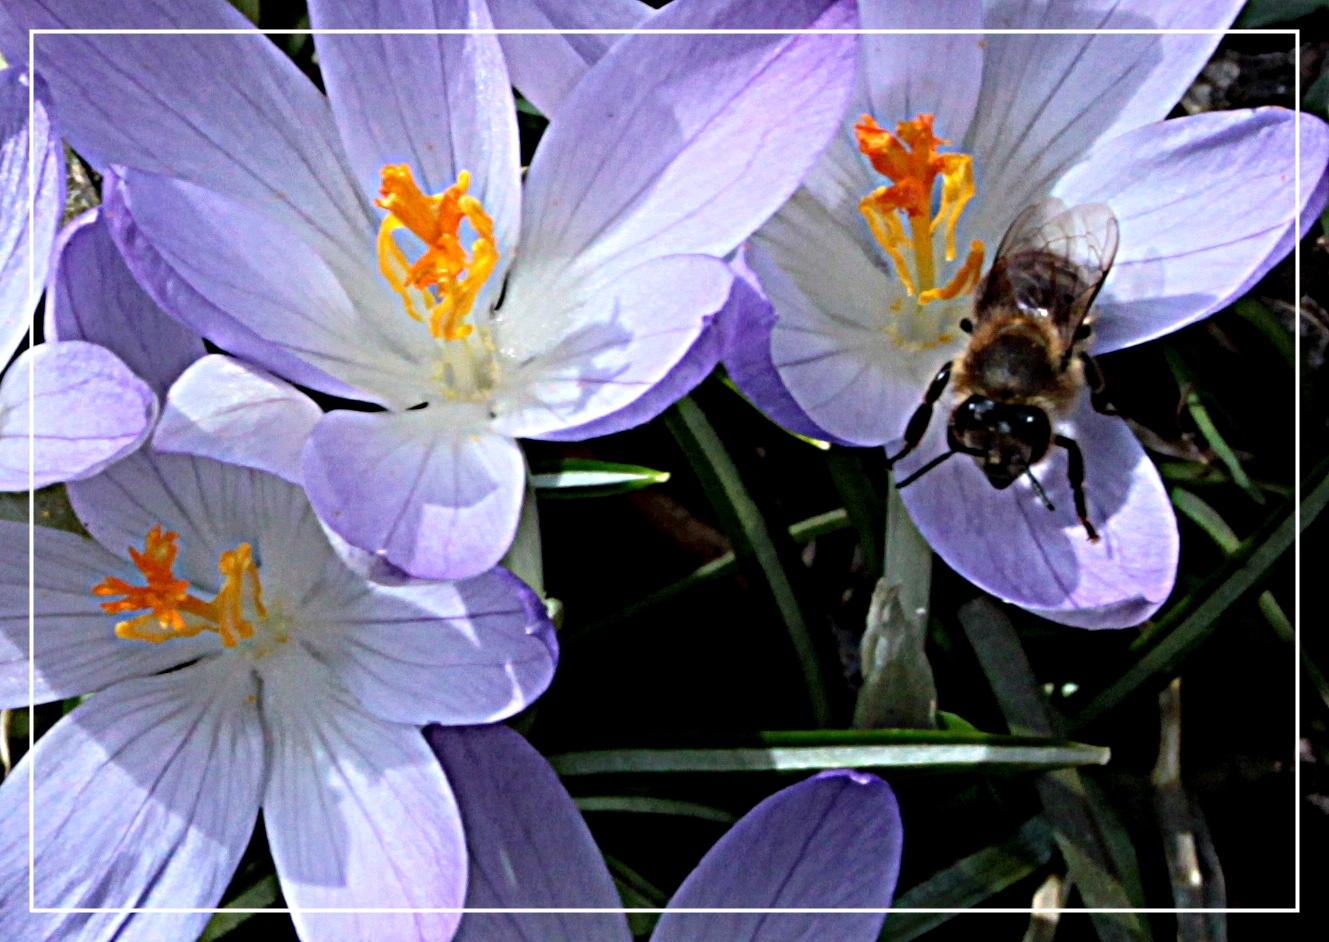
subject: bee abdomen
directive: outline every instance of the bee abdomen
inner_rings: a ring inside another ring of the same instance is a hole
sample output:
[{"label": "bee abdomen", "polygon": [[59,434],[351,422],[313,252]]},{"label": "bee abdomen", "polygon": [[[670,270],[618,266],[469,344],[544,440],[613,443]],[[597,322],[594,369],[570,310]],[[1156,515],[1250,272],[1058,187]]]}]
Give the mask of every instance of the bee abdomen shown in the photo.
[{"label": "bee abdomen", "polygon": [[964,359],[964,378],[970,387],[997,401],[1018,402],[1042,395],[1058,385],[1057,368],[1045,338],[1030,330],[1006,330],[982,344],[972,344]]}]

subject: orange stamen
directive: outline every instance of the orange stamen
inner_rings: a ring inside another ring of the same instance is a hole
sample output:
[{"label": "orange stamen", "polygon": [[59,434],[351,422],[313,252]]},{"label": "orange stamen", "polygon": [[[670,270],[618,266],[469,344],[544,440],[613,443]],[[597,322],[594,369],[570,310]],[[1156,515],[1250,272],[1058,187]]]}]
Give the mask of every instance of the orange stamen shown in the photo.
[{"label": "orange stamen", "polygon": [[[464,322],[473,309],[477,296],[499,260],[492,220],[479,200],[468,194],[470,172],[462,170],[456,183],[440,194],[428,195],[419,189],[408,164],[383,166],[379,207],[388,211],[379,229],[378,254],[381,271],[404,302],[408,314],[415,320],[426,321],[433,336],[448,341],[464,339],[472,333],[473,326]],[[411,264],[392,235],[404,227],[426,244],[425,252]],[[459,237],[462,220],[468,221],[479,236],[468,255]]]},{"label": "orange stamen", "polygon": [[173,569],[178,553],[178,534],[156,525],[146,534],[144,551],[129,548],[130,557],[147,581],[147,586],[135,586],[115,577],[108,577],[91,589],[94,596],[122,596],[100,604],[109,615],[148,609],[146,613],[116,624],[116,634],[119,638],[157,643],[178,637],[192,637],[205,630],[217,631],[228,648],[254,635],[253,625],[244,618],[244,586],[247,581],[251,592],[250,601],[259,617],[267,617],[261,598],[261,584],[250,544],[244,543],[220,555],[219,569],[224,578],[222,587],[212,601],[204,601],[189,593],[190,582],[175,578]]}]

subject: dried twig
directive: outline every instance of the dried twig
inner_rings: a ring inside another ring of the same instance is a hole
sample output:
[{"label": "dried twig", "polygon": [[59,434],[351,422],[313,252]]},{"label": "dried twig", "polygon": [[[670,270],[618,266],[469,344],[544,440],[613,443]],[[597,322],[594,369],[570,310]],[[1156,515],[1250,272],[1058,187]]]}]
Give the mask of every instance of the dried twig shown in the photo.
[{"label": "dried twig", "polygon": [[1033,896],[1030,924],[1022,942],[1051,942],[1055,934],[1063,904],[1073,884],[1069,882],[1064,883],[1056,873],[1049,875]]}]

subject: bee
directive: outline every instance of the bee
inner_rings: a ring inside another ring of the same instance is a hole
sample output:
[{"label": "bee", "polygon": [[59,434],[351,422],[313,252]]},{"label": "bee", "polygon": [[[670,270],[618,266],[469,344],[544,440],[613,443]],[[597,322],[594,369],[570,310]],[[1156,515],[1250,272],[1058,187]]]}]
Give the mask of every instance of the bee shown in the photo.
[{"label": "bee", "polygon": [[1047,198],[1024,209],[1002,239],[991,268],[976,292],[972,319],[964,318],[959,325],[970,337],[963,355],[939,368],[906,428],[902,450],[886,459],[889,468],[916,448],[926,433],[935,404],[950,384],[958,401],[947,426],[948,451],[936,457],[898,484],[902,489],[955,454],[971,455],[992,485],[1000,491],[1025,475],[1047,510],[1055,509],[1031,469],[1056,445],[1068,452],[1068,477],[1078,518],[1091,542],[1100,539],[1086,512],[1083,454],[1075,440],[1054,432],[1053,421],[1070,413],[1087,386],[1094,409],[1105,414],[1117,414],[1107,400],[1102,372],[1086,348],[1092,329],[1090,311],[1113,262],[1118,242],[1118,223],[1111,209],[1103,204],[1084,204],[1069,208],[1059,199]]}]

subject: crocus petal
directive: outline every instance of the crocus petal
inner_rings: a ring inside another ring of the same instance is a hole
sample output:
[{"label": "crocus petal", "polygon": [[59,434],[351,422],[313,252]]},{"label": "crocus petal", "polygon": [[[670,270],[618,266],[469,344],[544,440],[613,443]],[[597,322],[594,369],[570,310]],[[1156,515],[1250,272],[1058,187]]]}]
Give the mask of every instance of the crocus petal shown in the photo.
[{"label": "crocus petal", "polygon": [[[793,251],[781,251],[785,223],[799,213],[814,216],[825,213],[820,204],[801,193],[762,234],[747,255],[779,317],[771,335],[771,360],[796,404],[813,422],[841,440],[860,445],[879,445],[899,436],[901,419],[913,408],[930,375],[947,360],[947,348],[924,354],[906,350],[882,330],[881,306],[896,291],[890,278],[867,259],[842,229],[827,225],[824,229],[822,268],[830,271],[818,278],[799,277],[798,283],[764,250],[768,245],[786,259],[795,257]],[[817,302],[805,292],[815,289],[824,300]]]},{"label": "crocus petal", "polygon": [[776,423],[797,434],[822,440],[840,441],[815,424],[798,405],[781,379],[771,357],[771,335],[776,322],[775,311],[762,291],[756,276],[746,262],[746,252],[742,252],[731,264],[737,275],[731,295],[735,324],[731,341],[724,351],[723,360],[727,374],[743,394]]},{"label": "crocus petal", "polygon": [[[548,117],[554,116],[580,79],[622,37],[614,34],[561,34],[544,35],[501,35],[500,39],[513,83],[526,99]],[[655,11],[640,0],[487,0],[495,26],[502,29],[630,29],[642,25]]]},{"label": "crocus petal", "polygon": [[[936,115],[936,135],[955,141],[963,140],[975,110],[983,71],[983,39],[980,35],[946,34],[887,34],[865,35],[860,38],[859,73],[869,111],[884,128],[925,113]],[[861,26],[865,29],[979,29],[982,25],[983,12],[981,0],[961,0],[935,5],[906,4],[866,0],[860,3]],[[857,121],[858,115],[850,112],[848,119]]]},{"label": "crocus petal", "polygon": [[[616,908],[622,905],[604,861],[580,814],[549,763],[517,733],[502,725],[459,728],[429,727],[425,736],[446,771],[460,808],[469,855],[467,908]],[[545,942],[629,942],[631,936],[622,913],[572,914],[505,914],[467,913],[454,942],[509,942],[520,938]]]},{"label": "crocus petal", "polygon": [[4,57],[9,66],[20,72],[26,72],[28,65],[27,53],[28,49],[28,36],[26,30],[20,29],[18,25],[4,8],[0,8],[0,56]]},{"label": "crocus petal", "polygon": [[[65,204],[65,168],[63,147],[58,133],[52,128],[50,97],[40,77],[33,91],[33,124],[29,123],[29,86],[25,70],[12,66],[0,71],[0,279],[0,363],[7,363],[29,328],[29,320],[44,285],[51,247]],[[37,159],[30,167],[30,155]],[[26,35],[23,50],[26,55]]]},{"label": "crocus petal", "polygon": [[121,640],[114,635],[115,618],[106,613],[90,589],[110,575],[133,583],[142,576],[124,559],[81,536],[40,526],[32,528],[33,586],[29,590],[29,538],[27,525],[3,520],[0,524],[0,647],[0,705],[7,709],[29,704],[29,602],[33,607],[32,633],[36,646],[31,702],[46,702],[86,694],[130,678],[144,677],[170,669],[221,649],[212,635],[178,639],[167,645]]},{"label": "crocus petal", "polygon": [[303,480],[319,516],[351,544],[382,555],[414,576],[435,579],[461,579],[494,567],[509,545],[516,530],[524,490],[525,464],[517,443],[486,428],[484,407],[435,403],[424,409],[395,413],[332,412],[324,416],[308,440],[303,458]]},{"label": "crocus petal", "polygon": [[[241,201],[282,224],[317,251],[343,277],[375,277],[371,253],[365,250],[365,236],[377,227],[367,203],[362,200],[345,159],[327,100],[281,50],[224,0],[201,0],[187,4],[165,4],[152,0],[126,0],[112,4],[88,4],[72,0],[14,0],[8,10],[20,24],[38,28],[219,29],[242,31],[230,34],[47,35],[36,42],[38,69],[51,85],[64,133],[78,152],[89,155],[102,167],[117,164],[181,178]],[[197,63],[208,62],[206,80],[200,80]]]},{"label": "crocus petal", "polygon": [[558,441],[577,441],[616,433],[644,424],[657,416],[709,376],[725,353],[736,345],[741,331],[745,329],[749,315],[746,309],[755,303],[753,288],[734,277],[727,301],[718,312],[707,320],[700,335],[687,352],[661,380],[627,406],[597,420],[585,424],[543,433],[541,439]]},{"label": "crocus petal", "polygon": [[[179,553],[175,573],[203,590],[219,590],[218,556],[243,542],[258,543],[254,552],[261,567],[269,541],[273,563],[295,553],[290,541],[321,533],[301,489],[261,472],[192,456],[161,454],[146,446],[96,476],[66,485],[75,512],[90,534],[110,551],[128,560],[127,547],[142,548],[146,533],[156,525],[179,534]],[[311,566],[310,580],[318,576],[317,567]]]},{"label": "crocus petal", "polygon": [[[354,283],[369,294],[354,299],[323,259],[288,228],[237,201],[198,186],[136,170],[124,170],[106,201],[107,218],[114,238],[135,277],[166,311],[222,348],[306,386],[342,397],[390,401],[397,384],[384,376],[419,373],[412,350],[423,346],[429,332],[400,312],[400,303],[389,300],[387,289],[362,279]],[[365,316],[365,312],[391,312],[391,316]]]},{"label": "crocus petal", "polygon": [[499,568],[460,582],[416,581],[396,587],[357,580],[344,582],[345,591],[324,591],[300,615],[321,628],[312,644],[323,662],[331,666],[367,711],[389,721],[421,724],[437,722],[449,725],[492,722],[517,713],[544,692],[552,678],[557,659],[557,642],[541,598],[508,571]]},{"label": "crocus petal", "polygon": [[179,374],[206,351],[201,338],[170,317],[145,293],[126,266],[102,216],[102,207],[83,214],[61,232],[54,251],[50,289],[46,302],[45,334],[47,340],[81,340],[99,344],[117,355],[162,398]]},{"label": "crocus petal", "polygon": [[306,441],[324,413],[306,394],[259,368],[227,356],[213,354],[203,357],[182,374],[171,390],[152,442],[159,451],[190,454],[265,471],[296,484],[301,484],[301,455]]},{"label": "crocus petal", "polygon": [[[873,775],[842,770],[827,772],[776,793],[747,814],[711,849],[669,902],[669,908],[873,908],[890,906],[898,875],[902,842],[902,828],[896,798],[888,785]],[[877,937],[884,914],[775,915],[771,914],[682,914],[665,912],[652,937],[653,942],[681,942],[723,939],[727,942],[763,942],[795,938],[853,942],[869,942]]]},{"label": "crocus petal", "polygon": [[[549,307],[548,299],[577,297],[577,284],[593,279],[602,283],[655,258],[692,253],[723,257],[734,249],[789,196],[838,125],[852,81],[853,37],[846,35],[662,35],[646,32],[626,37],[587,74],[546,131],[528,172],[521,257],[513,267],[503,313],[502,346],[520,361],[545,350],[576,326],[571,312]],[[653,28],[787,28],[854,26],[854,6],[842,0],[798,0],[760,5],[727,0],[680,0],[652,19]],[[719,307],[696,311],[698,320]]]},{"label": "crocus petal", "polygon": [[252,834],[264,775],[263,736],[255,705],[256,686],[234,660],[211,659],[172,672],[123,683],[102,692],[56,724],[23,759],[0,791],[0,923],[0,935],[9,940],[195,938],[209,914],[27,914],[29,779],[35,776],[33,881],[36,907],[82,907],[205,908],[217,905]]},{"label": "crocus petal", "polygon": [[[1165,601],[1174,583],[1179,547],[1175,517],[1159,474],[1124,421],[1095,413],[1086,401],[1061,430],[1079,443],[1086,465],[1084,487],[1090,520],[1102,539],[1092,544],[1075,514],[1064,449],[1055,446],[1034,471],[1056,510],[1049,513],[1023,478],[1001,492],[992,488],[972,458],[956,455],[900,492],[910,515],[934,550],[956,571],[988,593],[1057,622],[1087,628],[1117,628],[1138,625]],[[902,461],[895,472],[901,478],[946,449],[944,428],[951,408],[942,402],[918,454]]]},{"label": "crocus petal", "polygon": [[90,476],[137,449],[149,435],[158,410],[156,395],[117,356],[99,345],[79,341],[44,343],[23,352],[0,383],[0,491],[22,490]]},{"label": "crocus petal", "polygon": [[312,914],[301,909],[416,909],[461,907],[466,888],[466,854],[459,812],[442,770],[417,727],[385,722],[366,714],[326,668],[293,645],[263,670],[264,718],[273,762],[262,805],[273,859],[299,934],[306,942],[450,939],[459,914]]},{"label": "crocus petal", "polygon": [[[582,284],[575,294],[549,299],[555,317],[570,324],[557,343],[524,363],[511,365],[495,400],[495,429],[516,437],[539,437],[584,425],[624,409],[664,380],[698,340],[708,317],[724,307],[733,279],[731,270],[717,258],[694,255],[655,259],[605,285]],[[499,347],[503,350],[508,333],[506,324],[499,324]],[[690,379],[685,366],[682,380]]]},{"label": "crocus petal", "polygon": [[[1023,208],[1045,193],[1064,171],[1099,142],[1164,118],[1210,57],[1222,34],[1110,34],[1087,32],[1083,34],[997,34],[986,36],[982,90],[962,151],[981,156],[976,168],[979,192],[968,213],[981,224],[974,237],[994,241]],[[1224,30],[1242,7],[1242,0],[1124,0],[1105,9],[1077,3],[1015,5],[987,0],[984,27],[1008,29],[1125,29],[1188,28]]]},{"label": "crocus petal", "polygon": [[[320,68],[346,152],[365,195],[372,199],[380,190],[382,168],[387,164],[409,164],[425,193],[440,193],[455,183],[463,170],[471,172],[470,194],[480,199],[493,221],[500,262],[485,286],[496,297],[516,245],[521,202],[520,157],[513,98],[503,55],[496,34],[473,33],[444,35],[317,35]],[[333,0],[312,0],[308,8],[314,29],[493,29],[484,0],[446,0],[349,4]],[[476,304],[482,310],[489,306],[484,292]]]},{"label": "crocus petal", "polygon": [[[1296,114],[1278,107],[1249,111],[1207,113],[1140,128],[1097,149],[1058,183],[1054,193],[1069,204],[1099,202],[1111,206],[1120,226],[1120,248],[1112,271],[1099,299],[1100,313],[1094,324],[1095,350],[1106,352],[1150,340],[1199,319],[1229,304],[1259,270],[1265,270],[1280,259],[1271,257],[1294,220],[1299,203],[1294,185]],[[1302,134],[1303,159],[1322,172],[1329,155],[1329,135],[1324,124],[1313,118],[1301,119],[1321,133]]]}]

